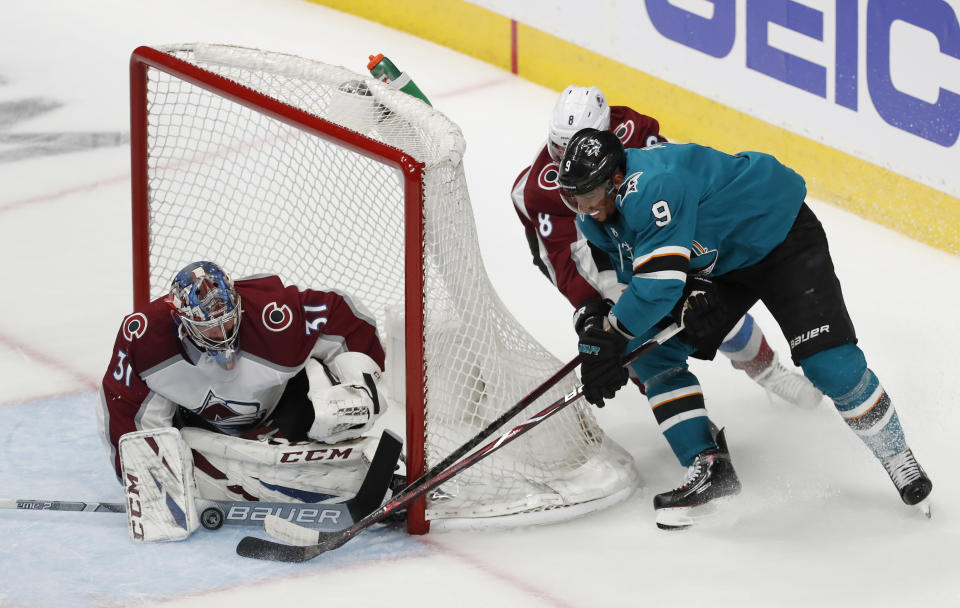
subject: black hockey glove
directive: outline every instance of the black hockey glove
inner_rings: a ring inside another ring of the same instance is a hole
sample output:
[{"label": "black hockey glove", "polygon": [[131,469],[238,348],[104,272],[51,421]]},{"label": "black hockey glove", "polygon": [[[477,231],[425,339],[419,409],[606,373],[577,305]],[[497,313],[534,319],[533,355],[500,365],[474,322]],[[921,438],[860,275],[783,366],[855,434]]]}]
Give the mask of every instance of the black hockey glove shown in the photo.
[{"label": "black hockey glove", "polygon": [[575,311],[573,317],[574,329],[579,336],[588,325],[596,324],[602,328],[603,320],[608,314],[614,303],[608,299],[603,299],[598,296],[585,300]]},{"label": "black hockey glove", "polygon": [[628,371],[621,363],[621,356],[628,342],[627,338],[616,331],[605,331],[601,323],[587,323],[580,334],[579,349],[581,364],[581,378],[583,385],[583,393],[587,401],[599,407],[604,407],[604,398],[612,398],[618,390],[626,384],[629,376]]},{"label": "black hockey glove", "polygon": [[682,341],[699,350],[708,351],[715,345],[711,343],[725,318],[725,312],[713,282],[705,278],[692,275],[687,277],[683,295],[671,314],[678,324],[683,324],[684,328],[678,337]]}]

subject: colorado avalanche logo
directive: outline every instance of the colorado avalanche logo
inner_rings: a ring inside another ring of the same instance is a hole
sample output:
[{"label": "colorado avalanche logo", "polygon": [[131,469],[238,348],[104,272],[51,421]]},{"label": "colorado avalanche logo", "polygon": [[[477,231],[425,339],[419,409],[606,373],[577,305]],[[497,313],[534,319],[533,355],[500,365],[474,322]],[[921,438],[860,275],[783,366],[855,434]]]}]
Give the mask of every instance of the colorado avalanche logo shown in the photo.
[{"label": "colorado avalanche logo", "polygon": [[277,302],[271,302],[264,307],[262,315],[262,321],[264,326],[269,330],[275,332],[280,332],[286,329],[292,323],[293,317],[291,309],[286,305],[278,306]]},{"label": "colorado avalanche logo", "polygon": [[135,339],[142,337],[145,333],[147,328],[147,319],[143,313],[133,313],[124,319],[122,326],[122,333],[125,339],[131,342]]},{"label": "colorado avalanche logo", "polygon": [[257,402],[243,402],[228,400],[217,396],[209,390],[202,406],[194,412],[218,428],[249,424],[257,420],[261,405]]},{"label": "colorado avalanche logo", "polygon": [[554,190],[558,189],[559,166],[556,162],[552,162],[545,165],[540,172],[538,176],[538,186],[544,190]]}]

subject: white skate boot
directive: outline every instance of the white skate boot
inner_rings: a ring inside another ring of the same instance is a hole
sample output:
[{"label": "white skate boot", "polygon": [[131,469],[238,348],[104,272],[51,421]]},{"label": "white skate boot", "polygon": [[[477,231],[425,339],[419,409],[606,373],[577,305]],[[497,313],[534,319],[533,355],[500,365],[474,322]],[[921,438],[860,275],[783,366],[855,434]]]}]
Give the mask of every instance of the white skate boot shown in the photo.
[{"label": "white skate boot", "polygon": [[823,394],[803,375],[789,369],[781,363],[779,356],[775,355],[769,367],[752,378],[767,391],[802,409],[815,409],[823,399]]}]

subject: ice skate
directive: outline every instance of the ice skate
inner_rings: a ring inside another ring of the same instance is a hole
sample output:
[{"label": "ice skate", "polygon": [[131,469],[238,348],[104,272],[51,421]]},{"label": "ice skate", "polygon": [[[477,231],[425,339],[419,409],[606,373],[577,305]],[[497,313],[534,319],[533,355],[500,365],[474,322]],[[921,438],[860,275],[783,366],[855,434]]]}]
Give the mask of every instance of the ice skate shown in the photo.
[{"label": "ice skate", "polygon": [[701,452],[687,471],[681,485],[674,490],[656,495],[654,499],[657,526],[661,529],[669,530],[686,528],[711,515],[716,510],[717,502],[733,496],[741,492],[741,485],[734,469],[728,452],[723,431],[717,435],[717,443],[724,449],[712,448]]},{"label": "ice skate", "polygon": [[789,369],[780,362],[779,357],[775,355],[769,367],[752,378],[767,391],[802,409],[814,409],[822,402],[823,395],[805,376]]},{"label": "ice skate", "polygon": [[928,497],[932,489],[932,482],[917,462],[911,450],[908,448],[886,460],[882,463],[896,487],[902,500],[905,504],[917,507],[927,518],[932,517]]}]

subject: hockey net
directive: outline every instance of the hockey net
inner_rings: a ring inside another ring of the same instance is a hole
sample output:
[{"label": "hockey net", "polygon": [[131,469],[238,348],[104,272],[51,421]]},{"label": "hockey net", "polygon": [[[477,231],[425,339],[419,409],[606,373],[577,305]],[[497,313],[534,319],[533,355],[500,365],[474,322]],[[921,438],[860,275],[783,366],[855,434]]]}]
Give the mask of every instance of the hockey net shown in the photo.
[{"label": "hockey net", "polygon": [[[215,261],[237,278],[258,273],[276,273],[288,284],[347,292],[376,316],[388,356],[387,375],[394,387],[391,397],[406,408],[407,470],[411,480],[451,453],[561,367],[561,363],[533,339],[504,307],[491,286],[483,267],[462,162],[465,145],[459,127],[430,106],[368,76],[299,57],[231,46],[190,44],[134,50],[131,60],[131,97],[135,306],[164,294],[175,271],[197,258]],[[422,534],[432,522],[544,521],[596,509],[628,495],[638,479],[631,457],[602,432],[587,404],[580,402],[564,410],[530,434],[461,474],[412,507],[408,514],[409,531]],[[575,387],[572,373],[526,411],[533,413]]]}]

